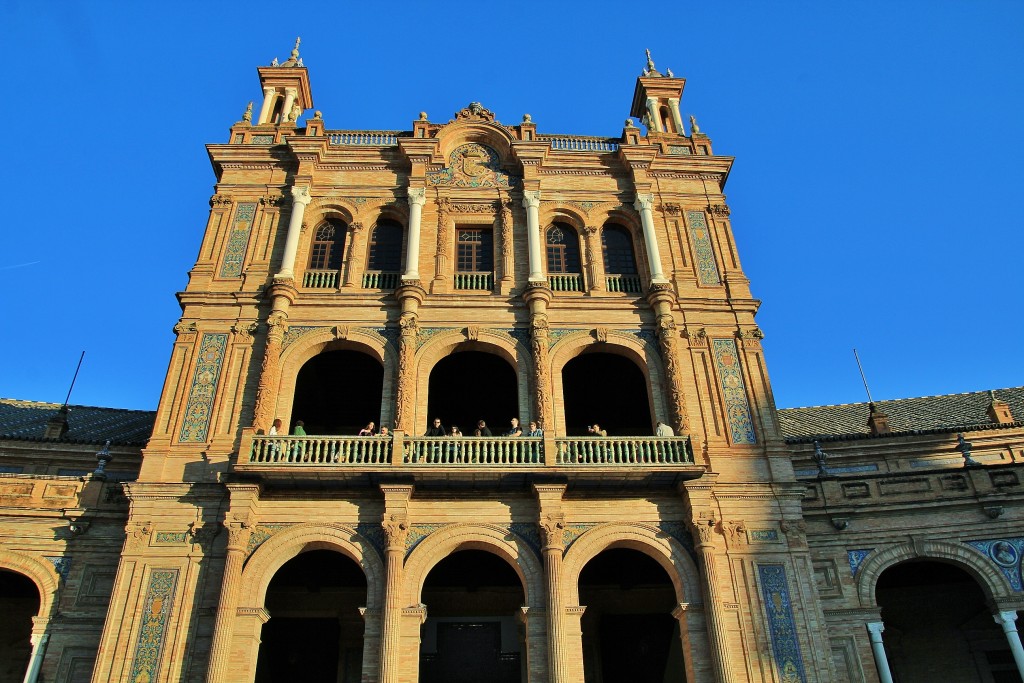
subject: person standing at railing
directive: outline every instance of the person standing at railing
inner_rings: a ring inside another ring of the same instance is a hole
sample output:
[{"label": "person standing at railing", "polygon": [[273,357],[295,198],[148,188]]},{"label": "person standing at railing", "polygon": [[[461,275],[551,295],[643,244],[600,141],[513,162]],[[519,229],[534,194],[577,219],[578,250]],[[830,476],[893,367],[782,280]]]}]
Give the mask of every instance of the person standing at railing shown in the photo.
[{"label": "person standing at railing", "polygon": [[511,427],[509,431],[504,434],[504,436],[509,436],[518,437],[523,435],[523,431],[521,427],[520,422],[518,417],[512,417],[511,420]]},{"label": "person standing at railing", "polygon": [[[305,460],[305,444],[300,442],[293,445],[293,460]],[[297,420],[293,429],[292,434],[294,436],[299,436],[303,437],[307,436],[304,426],[304,422],[301,420]]]},{"label": "person standing at railing", "polygon": [[[268,435],[273,436],[279,435],[283,429],[283,423],[281,418],[275,418],[268,432]],[[281,446],[277,441],[271,443],[269,449],[271,458],[275,463],[280,457]]]},{"label": "person standing at railing", "polygon": [[477,437],[492,437],[493,435],[491,431],[487,426],[484,420],[478,420],[477,427],[473,434]]},{"label": "person standing at railing", "polygon": [[659,437],[671,437],[676,436],[672,427],[662,422],[658,422],[655,431],[655,435]]},{"label": "person standing at railing", "polygon": [[358,436],[375,436],[375,424],[372,420],[362,429],[358,432]]},{"label": "person standing at railing", "polygon": [[381,425],[379,436],[383,438],[390,438],[391,436],[388,426]]},{"label": "person standing at railing", "polygon": [[460,440],[452,444],[451,445],[452,454],[454,462],[461,462],[463,449],[461,442],[462,437],[464,436],[460,429],[457,425],[453,425],[451,429],[450,437]]},{"label": "person standing at railing", "polygon": [[429,437],[437,437],[446,436],[446,432],[442,424],[440,419],[435,417],[432,426],[427,429],[424,436]]},{"label": "person standing at railing", "polygon": [[538,428],[538,423],[535,421],[531,421],[527,424],[529,428],[525,436],[532,437],[544,437],[543,429]]},{"label": "person standing at railing", "polygon": [[[608,436],[607,431],[601,428],[597,422],[588,426],[588,434],[592,436],[604,438]],[[606,448],[604,444],[597,444],[594,451],[596,460],[603,463],[606,459]]]}]

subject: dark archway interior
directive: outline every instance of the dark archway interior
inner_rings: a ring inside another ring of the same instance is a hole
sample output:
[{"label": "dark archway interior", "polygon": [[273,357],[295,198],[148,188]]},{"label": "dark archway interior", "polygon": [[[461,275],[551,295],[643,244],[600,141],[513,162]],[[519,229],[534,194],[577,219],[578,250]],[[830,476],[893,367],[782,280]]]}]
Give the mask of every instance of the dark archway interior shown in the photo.
[{"label": "dark archway interior", "polygon": [[335,350],[322,353],[308,360],[298,373],[290,430],[298,419],[304,421],[307,434],[329,434],[354,435],[371,420],[379,427],[383,385],[383,367],[376,359],[367,354],[351,350]]},{"label": "dark archway interior", "polygon": [[610,549],[599,554],[584,567],[579,578],[579,603],[587,606],[581,621],[583,640],[585,681],[628,681],[632,683],[661,683],[667,680],[686,681],[678,621],[670,614],[676,605],[676,594],[670,578],[657,562],[641,552],[629,549]]},{"label": "dark archway interior", "polygon": [[[998,683],[1021,682],[1003,632],[995,623],[981,588],[969,574],[954,565],[939,562],[913,561],[895,565],[882,573],[876,586],[876,597],[885,627],[883,638],[894,678],[902,683],[941,681],[994,681]],[[987,676],[979,676],[979,669],[987,670]]]},{"label": "dark archway interior", "polygon": [[499,356],[490,353],[472,350],[455,352],[436,363],[429,376],[428,424],[416,426],[420,434],[425,431],[435,416],[440,418],[445,430],[450,433],[452,425],[458,425],[465,436],[472,436],[478,421],[483,419],[496,437],[508,430],[512,417],[518,417],[518,397],[516,372],[512,366]]},{"label": "dark archway interior", "polygon": [[562,377],[566,427],[566,434],[570,436],[587,435],[587,426],[596,422],[608,432],[608,436],[640,436],[653,434],[647,382],[643,373],[631,360],[619,355],[600,352],[586,352],[566,363],[562,371]]},{"label": "dark archway interior", "polygon": [[4,615],[0,623],[0,683],[22,683],[31,654],[31,640],[32,618],[38,614],[40,603],[40,595],[34,583],[28,578],[18,573],[0,569],[0,614]]},{"label": "dark archway interior", "polygon": [[313,550],[300,554],[281,567],[271,581],[266,594],[265,606],[272,618],[263,625],[255,683],[275,683],[281,681],[302,681],[306,683],[360,683],[362,660],[363,620],[358,608],[366,606],[367,585],[362,569],[350,558],[329,550]]},{"label": "dark archway interior", "polygon": [[420,599],[428,608],[428,618],[423,626],[420,659],[420,683],[519,683],[523,674],[524,663],[521,626],[516,617],[525,601],[524,592],[518,574],[505,560],[491,553],[479,550],[464,550],[452,554],[433,567],[425,580]]}]

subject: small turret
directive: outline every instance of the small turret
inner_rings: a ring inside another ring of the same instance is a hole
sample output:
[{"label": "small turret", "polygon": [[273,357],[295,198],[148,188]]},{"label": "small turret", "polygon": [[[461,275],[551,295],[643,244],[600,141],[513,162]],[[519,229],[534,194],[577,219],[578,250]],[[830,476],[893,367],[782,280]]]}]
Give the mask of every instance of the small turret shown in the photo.
[{"label": "small turret", "polygon": [[648,49],[646,66],[637,81],[630,114],[635,117],[640,118],[647,127],[649,133],[663,133],[671,135],[686,135],[679,105],[686,79],[675,77],[671,70],[667,69],[665,74],[660,73],[656,68]]},{"label": "small turret", "polygon": [[289,58],[281,64],[275,58],[270,66],[257,68],[264,95],[263,103],[255,125],[276,125],[294,123],[302,112],[314,106],[309,82],[308,73],[299,54],[299,46],[302,39],[297,38]]}]

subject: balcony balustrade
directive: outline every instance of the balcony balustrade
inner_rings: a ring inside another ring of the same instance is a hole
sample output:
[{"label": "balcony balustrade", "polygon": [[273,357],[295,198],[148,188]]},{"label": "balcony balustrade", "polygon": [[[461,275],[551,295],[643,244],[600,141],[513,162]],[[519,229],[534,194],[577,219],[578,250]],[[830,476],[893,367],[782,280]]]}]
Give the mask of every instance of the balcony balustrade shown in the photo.
[{"label": "balcony balustrade", "polygon": [[328,136],[329,144],[333,146],[342,145],[369,146],[396,146],[400,131],[376,131],[366,130],[364,131],[338,131],[330,132]]},{"label": "balcony balustrade", "polygon": [[378,469],[383,468],[441,468],[495,470],[509,468],[545,469],[552,468],[574,470],[608,468],[650,469],[695,465],[689,437],[446,437],[413,437],[398,433],[393,437],[313,436],[276,436],[254,435],[248,429],[241,444],[239,464],[243,470],[282,470],[308,468]]},{"label": "balcony balustrade", "polygon": [[641,278],[637,275],[626,275],[616,274],[606,276],[606,287],[607,291],[611,292],[634,293],[638,294],[642,292]]},{"label": "balcony balustrade", "polygon": [[398,287],[400,274],[397,272],[375,271],[366,271],[363,275],[363,289],[394,289]]},{"label": "balcony balustrade", "polygon": [[582,276],[578,273],[562,273],[558,274],[549,274],[548,278],[550,289],[554,292],[583,291]]},{"label": "balcony balustrade", "polygon": [[307,288],[328,289],[333,289],[337,287],[338,274],[338,270],[307,270],[303,276],[303,287]]},{"label": "balcony balustrade", "polygon": [[494,289],[494,279],[493,272],[457,272],[455,275],[455,289],[460,290],[479,290],[490,291]]}]

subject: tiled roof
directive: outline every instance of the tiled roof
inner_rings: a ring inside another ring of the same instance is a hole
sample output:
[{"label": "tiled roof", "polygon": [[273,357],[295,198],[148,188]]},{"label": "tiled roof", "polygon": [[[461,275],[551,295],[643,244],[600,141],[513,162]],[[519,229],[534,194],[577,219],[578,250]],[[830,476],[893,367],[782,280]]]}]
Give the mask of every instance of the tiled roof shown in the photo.
[{"label": "tiled roof", "polygon": [[[69,431],[58,441],[68,443],[102,444],[108,439],[115,445],[144,445],[151,434],[155,419],[155,412],[148,411],[69,405],[68,421]],[[61,408],[59,404],[0,398],[0,439],[44,441],[43,436],[47,422]]]},{"label": "tiled roof", "polygon": [[[986,414],[992,399],[988,391],[975,392],[874,402],[876,408],[887,416],[892,435],[928,432],[948,432],[999,427]],[[867,438],[872,437],[868,427],[869,403],[859,403],[784,409],[778,411],[783,434],[789,442]],[[1015,424],[1024,423],[1024,386],[995,390],[995,397],[1009,404]]]}]

